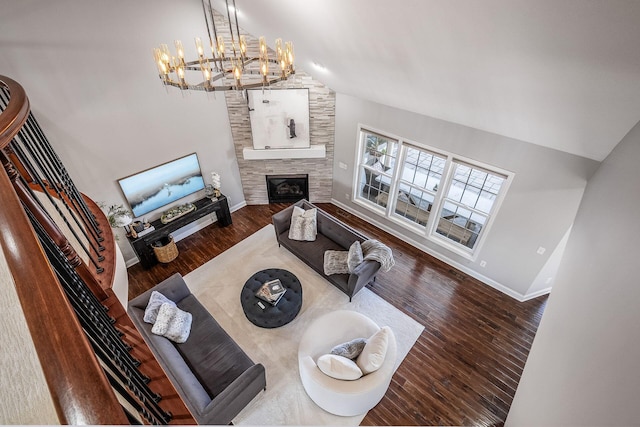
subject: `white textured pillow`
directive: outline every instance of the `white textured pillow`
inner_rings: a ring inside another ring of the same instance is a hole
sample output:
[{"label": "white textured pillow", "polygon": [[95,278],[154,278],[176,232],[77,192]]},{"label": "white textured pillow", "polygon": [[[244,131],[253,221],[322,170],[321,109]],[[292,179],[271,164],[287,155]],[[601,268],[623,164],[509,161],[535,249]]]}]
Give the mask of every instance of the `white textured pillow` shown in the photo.
[{"label": "white textured pillow", "polygon": [[364,348],[358,357],[356,363],[365,375],[378,370],[384,362],[388,346],[388,341],[391,331],[389,327],[385,326],[378,331],[368,339]]},{"label": "white textured pillow", "polygon": [[192,318],[191,314],[180,309],[174,305],[166,303],[161,305],[156,321],[151,331],[154,334],[163,336],[177,343],[184,343],[187,339],[190,333]]},{"label": "white textured pillow", "polygon": [[340,274],[349,274],[348,260],[347,262],[348,255],[348,251],[341,251],[327,250],[324,254],[324,260],[323,267],[325,275]]},{"label": "white textured pillow", "polygon": [[331,354],[326,354],[318,358],[317,365],[320,370],[325,374],[333,378],[341,380],[356,380],[363,376],[363,373],[355,362],[345,357]]},{"label": "white textured pillow", "polygon": [[176,304],[161,293],[157,291],[152,291],[149,301],[145,310],[143,319],[146,323],[155,324],[156,320],[159,310],[162,304],[166,303],[175,306]]},{"label": "white textured pillow", "polygon": [[359,241],[356,240],[350,247],[348,253],[348,257],[347,261],[349,272],[353,274],[354,269],[362,263],[364,258],[362,249]]},{"label": "white textured pillow", "polygon": [[305,241],[315,241],[317,234],[317,208],[305,210],[297,206],[294,206],[292,214],[288,237],[292,240]]}]

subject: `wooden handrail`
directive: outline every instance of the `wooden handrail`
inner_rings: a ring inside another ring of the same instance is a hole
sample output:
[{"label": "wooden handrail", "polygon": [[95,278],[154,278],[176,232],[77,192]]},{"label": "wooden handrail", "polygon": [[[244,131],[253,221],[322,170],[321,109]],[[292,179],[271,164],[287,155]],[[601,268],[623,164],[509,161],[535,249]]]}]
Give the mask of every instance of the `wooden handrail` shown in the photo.
[{"label": "wooden handrail", "polygon": [[[0,243],[15,284],[17,292],[60,422],[66,424],[130,424],[113,391],[54,272],[51,267],[7,174],[0,172],[0,199],[2,203],[0,210]],[[19,83],[0,75],[0,83],[9,88],[11,98],[8,106],[0,115],[0,149],[5,148],[19,131],[29,114],[29,101]]]},{"label": "wooden handrail", "polygon": [[7,87],[11,95],[10,101],[6,109],[0,115],[0,149],[5,148],[19,131],[27,119],[30,111],[29,101],[23,88],[20,84],[6,76],[0,75],[0,86]]}]

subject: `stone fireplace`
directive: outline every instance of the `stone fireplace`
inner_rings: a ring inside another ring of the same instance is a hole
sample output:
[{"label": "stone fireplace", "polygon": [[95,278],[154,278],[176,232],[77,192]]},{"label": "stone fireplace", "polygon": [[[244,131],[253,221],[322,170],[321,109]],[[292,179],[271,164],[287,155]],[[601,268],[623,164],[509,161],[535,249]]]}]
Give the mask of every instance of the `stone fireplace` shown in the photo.
[{"label": "stone fireplace", "polygon": [[[293,175],[308,175],[307,200],[317,203],[330,202],[332,194],[334,145],[335,141],[335,92],[297,68],[296,74],[287,81],[276,84],[273,88],[309,88],[310,140],[312,148],[325,146],[325,153],[321,156],[293,157],[283,156],[279,159],[275,155],[276,150],[260,150],[273,155],[271,158],[253,159],[245,157],[245,149],[254,148],[249,114],[246,98],[231,91],[225,92],[233,141],[246,203],[250,205],[255,204],[266,204],[272,202],[265,181],[266,176]],[[303,197],[296,196],[295,202]]]},{"label": "stone fireplace", "polygon": [[282,203],[295,202],[302,199],[309,199],[309,185],[308,174],[289,174],[287,175],[267,175],[266,178],[268,197],[269,203]]}]

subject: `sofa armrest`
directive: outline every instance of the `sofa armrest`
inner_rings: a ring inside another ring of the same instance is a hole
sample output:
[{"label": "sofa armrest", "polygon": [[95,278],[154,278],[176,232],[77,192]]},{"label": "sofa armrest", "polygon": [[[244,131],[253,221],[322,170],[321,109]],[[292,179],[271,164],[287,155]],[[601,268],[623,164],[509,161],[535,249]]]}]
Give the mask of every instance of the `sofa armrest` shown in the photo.
[{"label": "sofa armrest", "polygon": [[261,391],[266,389],[266,378],[264,366],[261,364],[255,364],[245,371],[210,402],[202,411],[202,422],[199,424],[214,425],[229,425],[234,417]]},{"label": "sofa armrest", "polygon": [[373,280],[375,276],[381,267],[379,262],[371,260],[365,260],[356,267],[349,277],[348,286],[348,294],[351,297]]},{"label": "sofa armrest", "polygon": [[144,310],[148,303],[152,292],[157,291],[161,293],[169,299],[177,303],[186,297],[191,294],[183,278],[179,273],[175,273],[152,288],[146,291],[140,295],[132,299],[128,302],[128,306],[139,308]]},{"label": "sofa armrest", "polygon": [[294,205],[293,205],[286,208],[279,212],[275,213],[272,217],[272,222],[274,226],[276,235],[277,237],[285,231],[290,228],[291,221],[291,217]]}]

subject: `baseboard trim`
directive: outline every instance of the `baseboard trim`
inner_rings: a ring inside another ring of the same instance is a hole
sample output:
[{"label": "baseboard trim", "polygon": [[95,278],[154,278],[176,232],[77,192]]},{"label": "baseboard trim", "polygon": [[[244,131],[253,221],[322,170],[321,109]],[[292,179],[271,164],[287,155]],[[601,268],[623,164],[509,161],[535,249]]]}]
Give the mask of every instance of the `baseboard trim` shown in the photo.
[{"label": "baseboard trim", "polygon": [[[217,222],[212,219],[212,215],[209,215],[200,222],[197,222],[189,224],[180,229],[176,232],[172,234],[175,242],[177,242],[189,236],[214,223]],[[231,205],[229,209],[231,213],[236,211],[248,205],[244,199],[243,201],[232,206]],[[127,268],[139,263],[139,258],[135,257],[126,260],[125,264]]]},{"label": "baseboard trim", "polygon": [[552,290],[552,286],[544,289],[523,296],[523,298],[522,302],[526,301],[545,295],[550,294]]},{"label": "baseboard trim", "polygon": [[467,267],[442,254],[435,251],[421,243],[404,235],[400,235],[397,231],[382,223],[374,218],[370,217],[335,199],[332,199],[332,203],[344,210],[360,218],[393,235],[398,237],[405,242],[472,277],[489,286],[511,297],[520,302],[523,302],[549,292],[550,288],[536,293],[532,296],[519,293],[508,287]]}]

